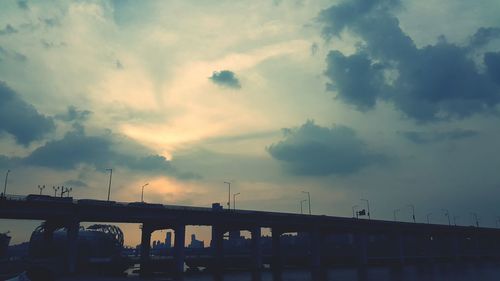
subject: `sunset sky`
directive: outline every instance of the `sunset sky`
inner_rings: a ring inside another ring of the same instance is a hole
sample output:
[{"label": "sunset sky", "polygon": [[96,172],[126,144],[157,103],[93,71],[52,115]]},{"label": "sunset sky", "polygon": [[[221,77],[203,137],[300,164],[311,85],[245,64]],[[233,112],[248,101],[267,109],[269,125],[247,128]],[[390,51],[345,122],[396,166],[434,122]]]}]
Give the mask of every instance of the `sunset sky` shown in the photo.
[{"label": "sunset sky", "polygon": [[[300,213],[300,202],[309,190],[314,214],[351,216],[353,205],[365,206],[361,198],[369,199],[373,218],[392,220],[395,208],[401,221],[411,220],[409,204],[414,204],[418,221],[424,222],[426,214],[432,213],[432,223],[447,223],[443,209],[448,209],[460,225],[472,225],[471,212],[478,212],[482,226],[494,226],[500,211],[500,2],[496,0],[376,0],[324,1],[320,0],[218,1],[0,1],[0,168],[2,184],[9,168],[7,194],[25,195],[39,192],[37,185],[47,185],[44,194],[53,194],[52,186],[69,186],[74,198],[106,199],[109,175],[106,168],[113,168],[111,201],[140,201],[142,184],[149,183],[143,196],[146,202],[200,206],[227,202],[227,181],[231,181],[233,192],[239,192],[237,208]],[[38,222],[0,221],[0,232],[11,231],[14,244],[27,240]],[[124,226],[127,245],[139,243],[138,226]]]}]

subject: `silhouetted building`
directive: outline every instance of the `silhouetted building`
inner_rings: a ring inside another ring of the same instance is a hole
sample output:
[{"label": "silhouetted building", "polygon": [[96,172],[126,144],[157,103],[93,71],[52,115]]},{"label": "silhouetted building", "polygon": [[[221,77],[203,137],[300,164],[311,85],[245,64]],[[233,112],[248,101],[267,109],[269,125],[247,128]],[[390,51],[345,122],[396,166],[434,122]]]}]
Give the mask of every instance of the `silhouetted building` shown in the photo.
[{"label": "silhouetted building", "polygon": [[188,247],[188,248],[192,248],[199,249],[204,248],[204,242],[200,240],[197,240],[195,234],[192,234],[191,237],[191,242]]}]

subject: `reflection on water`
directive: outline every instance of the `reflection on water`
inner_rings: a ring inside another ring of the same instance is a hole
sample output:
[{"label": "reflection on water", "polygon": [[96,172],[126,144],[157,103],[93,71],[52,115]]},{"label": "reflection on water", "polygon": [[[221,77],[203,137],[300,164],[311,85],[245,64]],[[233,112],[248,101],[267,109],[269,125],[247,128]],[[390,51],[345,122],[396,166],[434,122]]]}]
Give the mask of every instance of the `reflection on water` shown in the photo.
[{"label": "reflection on water", "polygon": [[[307,270],[294,270],[288,269],[281,272],[276,272],[266,271],[258,273],[244,272],[231,272],[220,275],[214,275],[206,273],[195,273],[186,275],[181,279],[184,281],[292,281],[314,281],[318,280],[325,281],[329,280],[338,281],[473,281],[477,280],[486,281],[496,281],[500,280],[500,263],[462,263],[458,264],[427,264],[407,266],[401,267],[397,266],[391,267],[387,266],[356,268],[335,268],[313,273]],[[142,279],[138,277],[130,278],[106,278],[102,277],[96,278],[85,276],[87,277],[75,277],[63,279],[65,281],[76,281],[91,280],[100,281],[143,280],[175,280],[163,277]]]}]

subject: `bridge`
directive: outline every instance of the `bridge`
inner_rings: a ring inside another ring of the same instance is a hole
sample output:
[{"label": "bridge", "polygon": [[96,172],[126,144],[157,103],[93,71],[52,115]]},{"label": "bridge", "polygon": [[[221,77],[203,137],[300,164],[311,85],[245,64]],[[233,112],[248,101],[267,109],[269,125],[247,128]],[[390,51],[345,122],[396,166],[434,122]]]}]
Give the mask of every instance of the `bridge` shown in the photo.
[{"label": "bridge", "polygon": [[[44,238],[50,243],[53,232],[58,228],[63,227],[67,228],[68,248],[67,271],[71,273],[76,271],[78,229],[81,222],[134,223],[141,223],[141,274],[147,274],[150,260],[151,235],[154,230],[173,229],[175,234],[174,247],[175,270],[179,273],[183,271],[184,261],[185,230],[187,225],[208,226],[212,227],[212,236],[211,247],[216,267],[222,268],[224,256],[223,241],[225,232],[236,230],[246,230],[251,233],[252,247],[251,255],[252,267],[257,270],[262,268],[261,228],[271,228],[272,242],[272,267],[279,268],[282,264],[282,250],[280,246],[280,236],[285,233],[296,232],[305,232],[310,235],[309,252],[311,269],[321,268],[323,243],[328,236],[334,234],[349,234],[353,236],[356,244],[358,262],[362,265],[367,264],[369,256],[368,249],[370,235],[383,235],[388,237],[396,250],[396,259],[401,263],[406,262],[405,245],[408,241],[407,237],[423,237],[432,248],[431,240],[437,238],[449,244],[451,251],[449,258],[457,260],[464,256],[462,248],[464,244],[473,245],[472,256],[479,258],[489,255],[498,259],[500,251],[500,230],[492,228],[457,226],[361,219],[319,215],[306,215],[287,213],[241,210],[226,210],[216,203],[210,208],[173,205],[151,204],[140,202],[121,202],[84,199],[77,200],[67,197],[62,198],[42,195],[14,196],[6,196],[0,198],[0,218],[18,220],[45,220],[45,229]],[[484,248],[491,249],[485,253]]]}]

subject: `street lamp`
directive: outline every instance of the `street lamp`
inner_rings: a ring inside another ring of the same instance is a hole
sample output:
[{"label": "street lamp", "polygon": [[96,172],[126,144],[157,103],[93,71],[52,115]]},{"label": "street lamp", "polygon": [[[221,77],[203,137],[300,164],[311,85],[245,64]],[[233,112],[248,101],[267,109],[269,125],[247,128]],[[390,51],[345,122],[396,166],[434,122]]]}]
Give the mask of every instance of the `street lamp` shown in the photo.
[{"label": "street lamp", "polygon": [[430,224],[430,217],[432,214],[433,213],[429,213],[426,215],[427,221],[427,223]]},{"label": "street lamp", "polygon": [[352,205],[353,218],[358,218],[358,212],[355,210],[359,207],[358,205],[354,205],[353,207]]},{"label": "street lamp", "polygon": [[301,214],[303,214],[303,203],[307,201],[306,199],[300,201],[300,206]]},{"label": "street lamp", "polygon": [[475,221],[476,226],[479,227],[479,223],[477,213],[471,213],[471,214],[473,217]]},{"label": "street lamp", "polygon": [[141,202],[144,202],[143,198],[144,190],[144,186],[145,188],[148,184],[149,186],[149,183],[147,183],[142,186],[141,197]]},{"label": "street lamp", "polygon": [[230,206],[231,192],[231,182],[228,182],[224,181],[224,183],[228,185],[228,201],[227,206],[228,204],[228,210],[230,210]]},{"label": "street lamp", "polygon": [[54,193],[54,197],[58,196],[57,195],[57,191],[59,190],[59,186],[57,187],[53,186]]},{"label": "street lamp", "polygon": [[112,176],[113,170],[112,168],[108,168],[107,170],[106,168],[106,171],[110,171],[109,184],[108,188],[108,192],[107,201],[111,200],[110,199],[110,192],[111,186]]},{"label": "street lamp", "polygon": [[233,210],[235,210],[236,206],[235,202],[236,198],[236,196],[240,195],[241,193],[238,192],[238,193],[233,194]]},{"label": "street lamp", "polygon": [[450,215],[449,210],[445,209],[442,209],[442,212],[443,210],[445,216],[447,217],[449,226],[451,226]]},{"label": "street lamp", "polygon": [[10,170],[7,170],[5,178],[4,189],[3,196],[7,197],[6,196],[6,192],[7,186],[8,176],[10,172]]},{"label": "street lamp", "polygon": [[412,210],[412,218],[414,223],[416,223],[415,214],[415,208],[413,204],[409,204],[408,207],[410,207]]},{"label": "street lamp", "polygon": [[368,219],[370,220],[371,218],[370,213],[370,209],[369,200],[367,199],[360,199],[361,201],[365,201],[367,205],[367,211]]},{"label": "street lamp", "polygon": [[453,218],[454,226],[457,226],[456,219],[460,217],[459,216],[455,216],[454,214]]},{"label": "street lamp", "polygon": [[396,209],[393,211],[394,221],[397,221],[397,212],[401,211],[399,210],[401,209]]},{"label": "street lamp", "polygon": [[308,203],[309,211],[309,215],[311,215],[311,205],[310,192],[304,191],[302,191],[302,193],[306,193],[308,196]]},{"label": "street lamp", "polygon": [[42,195],[42,192],[44,188],[45,190],[45,185],[42,186],[38,185],[38,189],[40,190],[40,195]]}]

